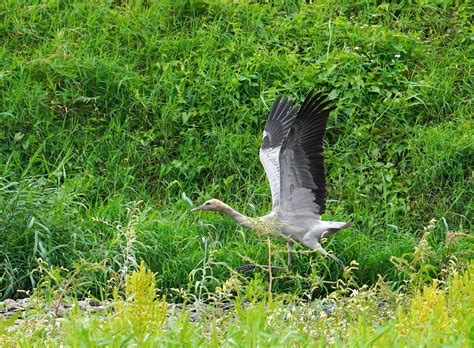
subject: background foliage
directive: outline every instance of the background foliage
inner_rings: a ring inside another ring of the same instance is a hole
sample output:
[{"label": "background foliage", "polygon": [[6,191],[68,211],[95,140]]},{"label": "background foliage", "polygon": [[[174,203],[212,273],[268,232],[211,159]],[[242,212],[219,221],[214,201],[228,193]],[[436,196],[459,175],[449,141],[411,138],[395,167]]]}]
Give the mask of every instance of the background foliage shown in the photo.
[{"label": "background foliage", "polygon": [[[355,227],[334,237],[327,246],[348,263],[355,259],[360,265],[356,275],[359,283],[375,283],[378,273],[399,284],[405,277],[389,260],[411,252],[431,219],[437,219],[428,240],[434,251],[429,260],[435,276],[447,258],[446,232],[470,233],[473,216],[473,56],[472,5],[466,1],[403,1],[399,3],[356,1],[279,2],[272,4],[184,1],[33,1],[3,0],[0,7],[0,298],[18,296],[17,290],[35,287],[43,264],[77,271],[77,293],[110,296],[109,278],[119,280],[142,259],[155,274],[158,288],[170,297],[179,296],[170,289],[187,287],[190,272],[201,268],[202,284],[211,289],[228,277],[228,268],[243,264],[240,254],[265,263],[267,250],[261,238],[244,230],[222,217],[209,214],[189,215],[190,206],[212,197],[220,198],[250,216],[265,214],[271,206],[268,186],[258,156],[262,128],[271,103],[278,95],[289,96],[300,102],[313,86],[327,93],[338,107],[330,117],[325,145],[329,192],[326,219],[353,221]],[[334,280],[340,276],[336,265],[318,255],[299,254],[292,272],[306,277],[276,280],[275,289],[301,294],[313,286],[308,279]],[[468,238],[451,247],[450,253],[470,258]],[[277,253],[276,262],[285,262],[285,253]],[[314,295],[327,290],[322,284]]]}]

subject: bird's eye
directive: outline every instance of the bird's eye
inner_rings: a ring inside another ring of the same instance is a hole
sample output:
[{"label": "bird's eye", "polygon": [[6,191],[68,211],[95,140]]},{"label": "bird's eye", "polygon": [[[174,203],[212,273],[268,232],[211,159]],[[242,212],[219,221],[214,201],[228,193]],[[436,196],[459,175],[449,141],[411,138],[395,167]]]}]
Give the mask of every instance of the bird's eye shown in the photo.
[{"label": "bird's eye", "polygon": [[211,203],[207,202],[206,201],[205,206],[209,206],[210,204]]}]

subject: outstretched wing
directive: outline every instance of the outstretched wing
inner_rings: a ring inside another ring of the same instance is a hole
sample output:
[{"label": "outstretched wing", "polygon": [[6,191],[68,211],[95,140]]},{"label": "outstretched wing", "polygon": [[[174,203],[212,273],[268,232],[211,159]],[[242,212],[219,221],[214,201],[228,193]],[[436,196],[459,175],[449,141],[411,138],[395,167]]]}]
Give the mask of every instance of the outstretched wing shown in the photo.
[{"label": "outstretched wing", "polygon": [[265,170],[269,183],[272,195],[272,210],[280,205],[280,170],[279,159],[281,146],[290,128],[300,107],[294,106],[291,100],[287,98],[283,99],[277,98],[273,105],[264,128],[262,144],[260,150],[260,160]]},{"label": "outstretched wing", "polygon": [[311,92],[306,98],[291,126],[281,148],[279,156],[280,172],[280,213],[296,217],[317,218],[325,212],[325,174],[323,150],[322,143],[329,114],[334,108],[328,108],[329,104],[321,94]]}]

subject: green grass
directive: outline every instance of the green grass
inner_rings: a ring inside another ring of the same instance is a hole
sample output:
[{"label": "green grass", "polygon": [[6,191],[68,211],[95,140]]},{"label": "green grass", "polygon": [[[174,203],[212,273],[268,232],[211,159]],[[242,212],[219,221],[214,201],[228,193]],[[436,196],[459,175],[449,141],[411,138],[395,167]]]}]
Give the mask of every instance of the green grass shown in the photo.
[{"label": "green grass", "polygon": [[[215,196],[251,216],[263,215],[271,208],[270,193],[258,156],[262,128],[272,101],[281,94],[301,101],[313,86],[327,93],[337,106],[329,121],[325,146],[328,181],[327,219],[353,221],[354,227],[337,235],[326,246],[347,263],[355,259],[360,266],[355,274],[358,284],[375,284],[379,274],[398,287],[406,277],[389,259],[411,253],[432,218],[437,220],[429,239],[435,253],[429,259],[436,277],[452,254],[464,259],[472,258],[472,239],[465,238],[448,250],[445,244],[446,233],[471,233],[473,217],[473,60],[472,5],[466,1],[418,1],[406,5],[365,1],[319,1],[313,4],[298,2],[270,4],[185,1],[32,1],[4,0],[0,6],[0,298],[23,296],[16,290],[32,290],[44,274],[43,270],[62,267],[75,274],[75,294],[109,297],[114,286],[142,260],[156,275],[157,288],[171,300],[183,299],[174,289],[184,289],[197,297],[196,280],[209,291],[228,279],[233,268],[245,263],[241,255],[263,263],[268,259],[265,239],[244,230],[219,215],[187,213],[191,205]],[[326,284],[342,277],[336,265],[320,256],[300,253],[288,277],[274,280],[274,292],[317,297],[334,290]],[[286,258],[283,245],[276,243],[275,263],[283,263]]]}]

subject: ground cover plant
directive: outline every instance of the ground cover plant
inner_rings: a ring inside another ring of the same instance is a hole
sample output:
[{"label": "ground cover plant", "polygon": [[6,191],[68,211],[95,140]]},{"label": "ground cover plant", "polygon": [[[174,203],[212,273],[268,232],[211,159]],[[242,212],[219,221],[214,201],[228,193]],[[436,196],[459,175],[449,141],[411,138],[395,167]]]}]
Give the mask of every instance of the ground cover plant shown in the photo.
[{"label": "ground cover plant", "polygon": [[[472,261],[463,272],[452,265],[446,271],[445,278],[417,287],[408,298],[407,293],[393,292],[382,279],[373,287],[353,288],[349,269],[346,275],[347,284],[340,283],[330,297],[318,301],[304,302],[288,302],[287,298],[266,292],[256,280],[242,286],[236,277],[227,287],[218,289],[211,297],[220,301],[227,297],[230,287],[234,292],[231,302],[227,302],[225,307],[216,303],[206,305],[202,302],[195,302],[193,307],[175,307],[156,295],[154,274],[143,265],[126,277],[124,297],[114,294],[114,299],[109,309],[98,314],[81,312],[76,301],[68,313],[61,313],[57,302],[48,302],[53,311],[44,307],[45,299],[40,293],[21,320],[16,315],[0,323],[0,339],[6,346],[55,346],[63,344],[70,346],[224,346],[342,346],[374,346],[378,347],[397,346],[471,346],[473,341],[474,299],[472,290],[474,277],[474,265]],[[44,286],[48,297],[55,287]]]},{"label": "ground cover plant", "polygon": [[[116,298],[126,298],[125,282],[141,261],[153,272],[157,293],[169,302],[205,300],[235,278],[234,269],[250,260],[264,264],[270,255],[266,237],[256,235],[217,215],[189,215],[189,208],[211,197],[222,199],[248,215],[264,215],[271,207],[270,193],[258,156],[262,130],[270,105],[278,95],[289,96],[299,102],[313,86],[326,93],[337,107],[329,120],[325,146],[328,194],[326,219],[353,222],[354,227],[335,236],[325,245],[348,264],[358,265],[350,271],[351,288],[375,287],[382,277],[392,290],[401,289],[414,298],[402,311],[430,292],[450,297],[449,287],[433,285],[432,279],[451,280],[445,273],[454,262],[464,278],[473,274],[468,262],[472,258],[473,70],[472,3],[460,1],[393,3],[361,1],[276,2],[272,4],[188,1],[31,1],[5,0],[0,5],[0,298],[22,298],[50,282],[63,297],[111,299],[116,288]],[[273,275],[272,294],[306,300],[326,298],[336,291],[345,274],[329,260],[299,248],[291,270]],[[269,276],[263,269],[239,278],[244,285],[268,290]],[[285,264],[284,244],[273,242],[270,256],[275,264]],[[366,323],[357,320],[368,337],[378,328],[369,315]],[[455,330],[465,343],[467,325]],[[217,343],[225,337],[216,333]],[[274,308],[284,306],[279,299]],[[84,338],[92,333],[84,328]],[[177,327],[187,327],[184,320]]]}]

